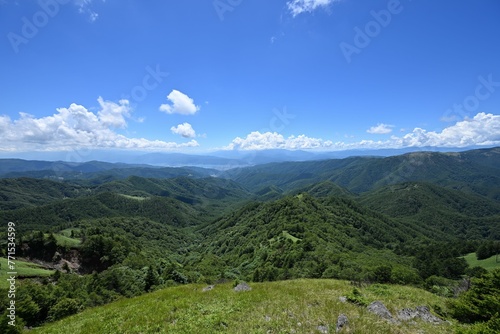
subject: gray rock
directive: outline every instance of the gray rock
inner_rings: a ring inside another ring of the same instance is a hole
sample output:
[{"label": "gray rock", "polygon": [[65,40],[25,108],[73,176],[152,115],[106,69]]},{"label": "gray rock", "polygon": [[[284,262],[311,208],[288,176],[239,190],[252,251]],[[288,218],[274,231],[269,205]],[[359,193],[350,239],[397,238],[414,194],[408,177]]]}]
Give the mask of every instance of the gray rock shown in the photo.
[{"label": "gray rock", "polygon": [[320,333],[324,334],[328,334],[329,332],[328,326],[323,325],[319,325],[318,327],[317,325],[317,329]]},{"label": "gray rock", "polygon": [[234,291],[238,292],[245,291],[249,291],[253,289],[245,282],[241,282],[243,283],[239,283],[234,289]]},{"label": "gray rock", "polygon": [[347,297],[343,296],[341,296],[340,298],[339,296],[339,301],[343,303],[346,303],[347,301]]},{"label": "gray rock", "polygon": [[376,302],[373,302],[367,307],[370,312],[375,314],[382,318],[389,320],[393,320],[393,316],[383,303],[379,301],[374,301]]},{"label": "gray rock", "polygon": [[336,331],[337,333],[341,331],[342,329],[348,325],[348,319],[346,315],[344,314],[340,314],[337,321],[336,327]]},{"label": "gray rock", "polygon": [[400,320],[404,321],[408,321],[413,319],[417,317],[418,313],[418,312],[414,310],[409,308],[405,308],[405,309],[400,310],[397,315],[397,318]]},{"label": "gray rock", "polygon": [[437,317],[430,313],[430,309],[426,306],[419,306],[415,309],[405,308],[398,312],[397,318],[403,321],[407,321],[412,320],[417,318],[430,323],[439,324],[443,322],[443,320]]},{"label": "gray rock", "polygon": [[215,285],[210,285],[208,286],[203,288],[202,291],[205,292],[212,290],[215,288]]},{"label": "gray rock", "polygon": [[416,308],[416,310],[418,313],[418,317],[424,321],[427,322],[431,323],[438,324],[443,322],[443,320],[435,316],[431,313],[430,314],[430,309],[426,306],[420,306]]}]

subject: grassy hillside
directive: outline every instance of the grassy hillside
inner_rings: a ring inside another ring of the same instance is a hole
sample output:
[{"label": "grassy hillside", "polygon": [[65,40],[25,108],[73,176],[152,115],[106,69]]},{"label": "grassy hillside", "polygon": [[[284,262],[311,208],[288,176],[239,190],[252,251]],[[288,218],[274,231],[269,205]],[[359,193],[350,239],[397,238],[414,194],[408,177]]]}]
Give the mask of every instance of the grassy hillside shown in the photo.
[{"label": "grassy hillside", "polygon": [[498,257],[498,262],[497,260],[497,256],[495,255],[483,260],[477,260],[476,253],[471,253],[469,254],[468,254],[464,257],[467,262],[471,268],[475,267],[477,266],[482,267],[488,270],[493,270],[497,268],[500,268],[500,257]]},{"label": "grassy hillside", "polygon": [[[47,270],[40,266],[30,262],[26,262],[21,260],[14,260],[17,276],[25,278],[30,277],[46,277],[51,275],[55,272],[52,270]],[[7,271],[8,273],[8,260],[5,258],[0,258],[0,289],[6,289],[9,287],[9,283],[6,279],[8,278]]]},{"label": "grassy hillside", "polygon": [[[252,291],[234,292],[230,283],[215,286],[214,290],[202,292],[203,285],[188,285],[165,289],[131,299],[126,299],[104,306],[86,310],[81,313],[51,324],[29,331],[34,334],[65,333],[204,333],[320,333],[318,326],[328,327],[330,333],[334,333],[338,315],[342,313],[348,317],[349,325],[347,333],[429,333],[454,333],[455,326],[447,323],[437,325],[426,323],[418,320],[414,323],[391,324],[368,312],[365,307],[339,301],[339,297],[350,294],[353,288],[348,282],[332,280],[295,280],[267,283],[252,283]],[[401,286],[374,285],[360,290],[368,302],[377,300],[382,301],[394,316],[401,309],[427,305],[433,312],[446,310],[445,299],[419,289]]]}]

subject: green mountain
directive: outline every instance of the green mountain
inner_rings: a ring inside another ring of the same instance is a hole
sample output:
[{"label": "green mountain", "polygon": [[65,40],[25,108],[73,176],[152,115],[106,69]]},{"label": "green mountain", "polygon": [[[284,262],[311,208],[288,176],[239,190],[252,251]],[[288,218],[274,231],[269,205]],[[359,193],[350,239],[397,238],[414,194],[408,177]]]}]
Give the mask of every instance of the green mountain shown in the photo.
[{"label": "green mountain", "polygon": [[442,187],[428,183],[418,182],[407,182],[383,187],[364,194],[360,197],[359,202],[375,211],[397,218],[401,218],[423,227],[437,229],[441,231],[464,239],[475,240],[486,238],[500,239],[500,229],[497,224],[500,219],[500,203],[475,194]]},{"label": "green mountain", "polygon": [[411,181],[420,181],[429,182],[446,187],[479,194],[496,200],[500,200],[500,187],[494,185],[500,184],[500,147],[491,149],[477,150],[455,153],[418,152],[384,158],[378,157],[354,157],[343,159],[316,161],[275,163],[231,170],[226,172],[224,176],[236,181],[249,189],[254,191],[262,187],[274,185],[286,191],[303,187],[328,180],[355,193],[363,193],[387,185]]},{"label": "green mountain", "polygon": [[45,231],[60,227],[70,227],[75,223],[84,219],[94,219],[106,217],[142,217],[151,219],[158,222],[175,226],[187,226],[196,224],[203,220],[199,212],[188,204],[175,199],[163,197],[136,198],[116,193],[103,192],[98,194],[74,199],[67,199],[38,207],[17,209],[3,212],[2,216],[8,221],[16,222],[19,231],[40,230]]},{"label": "green mountain", "polygon": [[298,189],[291,191],[291,194],[297,194],[301,193],[306,192],[315,197],[328,197],[333,196],[353,198],[355,195],[346,189],[336,184],[331,181],[323,181],[323,182],[312,184],[308,186]]},{"label": "green mountain", "polygon": [[[461,289],[459,280],[464,275],[481,276],[482,268],[468,268],[463,255],[487,249],[489,258],[495,251],[495,240],[500,240],[500,191],[499,162],[500,150],[496,148],[456,153],[420,152],[391,157],[355,157],[344,159],[269,164],[221,172],[199,168],[157,168],[149,166],[126,166],[93,162],[84,164],[29,162],[9,161],[0,168],[6,173],[0,181],[0,212],[3,220],[16,223],[16,256],[41,263],[56,273],[35,283],[19,278],[19,317],[29,326],[37,326],[92,307],[162,288],[189,283],[216,283],[238,280],[258,282],[303,278],[344,279],[360,284],[364,282],[417,285],[443,296],[452,296]],[[8,228],[0,232],[0,251],[6,255]],[[0,315],[6,311],[6,293],[0,293]],[[40,178],[6,178],[12,175],[39,174]],[[365,300],[353,292],[352,300]],[[11,170],[20,163],[19,173]],[[54,164],[60,164],[60,170],[53,170]]]},{"label": "green mountain", "polygon": [[158,167],[147,165],[116,163],[110,163],[95,161],[80,163],[64,162],[32,161],[17,159],[0,159],[0,178],[17,178],[26,177],[33,178],[50,179],[58,181],[65,180],[79,181],[85,185],[92,185],[104,183],[113,180],[126,178],[132,176],[136,176],[154,178],[170,178],[183,176],[190,177],[208,177],[219,172],[215,170],[196,167]]},{"label": "green mountain", "polygon": [[[226,271],[228,276],[240,277],[256,280],[271,280],[304,277],[312,277],[361,278],[369,274],[377,264],[386,263],[408,268],[410,263],[408,259],[396,256],[391,250],[401,243],[415,240],[450,239],[437,230],[423,228],[417,225],[409,225],[383,216],[360,206],[351,200],[335,197],[317,199],[305,193],[265,203],[252,203],[196,230],[205,240],[200,246],[193,249],[188,266],[196,268],[216,267],[212,270]],[[369,253],[372,259],[366,262]],[[210,272],[213,276],[219,272]]]},{"label": "green mountain", "polygon": [[80,186],[64,183],[46,180],[27,178],[20,178],[18,179],[0,179],[0,210],[10,210],[25,207],[32,207],[42,205],[66,198],[75,198],[88,194],[88,190]]}]

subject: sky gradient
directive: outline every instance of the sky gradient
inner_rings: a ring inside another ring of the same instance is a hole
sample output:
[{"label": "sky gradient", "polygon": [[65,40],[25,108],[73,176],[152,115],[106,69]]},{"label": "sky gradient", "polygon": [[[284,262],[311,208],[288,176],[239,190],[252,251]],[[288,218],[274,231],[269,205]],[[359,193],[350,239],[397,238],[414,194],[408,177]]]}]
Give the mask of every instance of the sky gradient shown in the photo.
[{"label": "sky gradient", "polygon": [[185,0],[181,1],[99,0],[0,0],[0,92],[0,153],[86,149],[199,152],[280,148],[326,150],[441,146],[456,147],[500,145],[500,2],[493,0],[432,1],[428,0],[275,0]]}]

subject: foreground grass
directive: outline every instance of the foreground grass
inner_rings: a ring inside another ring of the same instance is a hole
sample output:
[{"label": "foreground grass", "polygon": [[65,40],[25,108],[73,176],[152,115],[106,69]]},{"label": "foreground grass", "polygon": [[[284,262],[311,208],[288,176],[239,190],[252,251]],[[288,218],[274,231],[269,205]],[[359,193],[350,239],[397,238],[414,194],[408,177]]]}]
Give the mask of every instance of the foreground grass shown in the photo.
[{"label": "foreground grass", "polygon": [[[449,324],[433,325],[417,320],[413,323],[391,324],[368,312],[366,308],[349,303],[341,302],[338,298],[349,293],[353,288],[348,282],[332,280],[303,280],[299,280],[264,283],[252,283],[252,291],[244,292],[236,292],[232,290],[232,284],[217,285],[212,291],[202,292],[203,285],[188,285],[164,289],[135,298],[121,300],[111,304],[87,310],[66,319],[29,331],[33,333],[180,333],[319,333],[318,326],[328,326],[330,333],[334,333],[337,317],[342,313],[346,314],[350,322],[347,333],[453,333],[457,326]],[[360,290],[368,301],[381,300],[393,314],[402,308],[428,305],[432,310],[445,309],[445,299],[419,289],[401,286],[374,285]]]},{"label": "foreground grass", "polygon": [[[18,260],[14,260],[15,266],[15,272],[17,272],[17,277],[27,278],[28,277],[46,277],[52,275],[55,271],[45,269],[40,266],[33,263]],[[8,267],[8,260],[5,258],[0,258],[0,289],[9,287],[9,283],[6,279],[9,277],[6,273],[11,271]]]},{"label": "foreground grass", "polygon": [[477,260],[476,253],[471,253],[465,256],[464,257],[464,258],[467,262],[471,268],[478,266],[482,267],[488,270],[492,270],[498,268],[500,268],[500,262],[496,262],[496,255],[493,256],[489,258],[482,260]]}]

